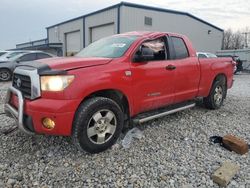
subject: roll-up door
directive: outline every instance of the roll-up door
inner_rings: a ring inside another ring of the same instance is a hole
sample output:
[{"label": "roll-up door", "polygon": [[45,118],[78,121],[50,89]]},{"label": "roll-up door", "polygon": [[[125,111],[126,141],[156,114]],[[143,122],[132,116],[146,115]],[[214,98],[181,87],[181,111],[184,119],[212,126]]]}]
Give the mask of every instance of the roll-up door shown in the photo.
[{"label": "roll-up door", "polygon": [[76,31],[74,32],[66,33],[66,56],[73,56],[75,54],[80,51],[81,47],[80,47],[81,45],[80,44],[81,40],[80,35],[80,31]]},{"label": "roll-up door", "polygon": [[93,42],[104,37],[106,37],[114,34],[115,32],[115,28],[113,23],[111,24],[110,24],[94,27],[91,28],[91,38],[90,42]]}]

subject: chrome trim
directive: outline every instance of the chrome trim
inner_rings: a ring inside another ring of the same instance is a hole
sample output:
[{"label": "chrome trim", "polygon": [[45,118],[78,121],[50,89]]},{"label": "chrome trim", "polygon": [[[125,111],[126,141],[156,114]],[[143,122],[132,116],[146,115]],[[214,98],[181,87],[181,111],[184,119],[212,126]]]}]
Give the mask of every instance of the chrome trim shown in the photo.
[{"label": "chrome trim", "polygon": [[168,111],[164,112],[154,115],[144,118],[140,119],[139,119],[138,123],[139,121],[139,124],[152,120],[156,118],[157,118],[167,115],[180,111],[190,108],[194,107],[196,104],[194,103],[192,104],[178,108]]},{"label": "chrome trim", "polygon": [[33,100],[41,96],[40,83],[40,77],[37,71],[37,69],[25,69],[25,67],[17,67],[14,71],[14,73],[22,75],[29,76],[31,80],[31,98],[29,99]]},{"label": "chrome trim", "polygon": [[[23,132],[30,135],[33,135],[34,133],[28,130],[24,127],[23,120],[24,101],[24,100],[21,92],[12,86],[10,86],[7,92],[4,108],[6,114],[10,117],[14,118],[17,122],[18,128]],[[18,111],[9,104],[11,96],[11,93],[13,93],[17,95],[18,99]]]}]

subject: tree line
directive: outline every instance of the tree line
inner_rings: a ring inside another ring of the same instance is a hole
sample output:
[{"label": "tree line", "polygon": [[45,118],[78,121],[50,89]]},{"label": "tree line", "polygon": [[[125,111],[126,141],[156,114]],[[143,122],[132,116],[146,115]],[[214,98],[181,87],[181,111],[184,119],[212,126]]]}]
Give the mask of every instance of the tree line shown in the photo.
[{"label": "tree line", "polygon": [[228,29],[224,31],[223,41],[222,48],[223,50],[232,49],[240,49],[250,47],[250,41],[249,43],[250,35],[250,29],[248,28],[245,29],[236,31],[232,31],[232,29]]}]

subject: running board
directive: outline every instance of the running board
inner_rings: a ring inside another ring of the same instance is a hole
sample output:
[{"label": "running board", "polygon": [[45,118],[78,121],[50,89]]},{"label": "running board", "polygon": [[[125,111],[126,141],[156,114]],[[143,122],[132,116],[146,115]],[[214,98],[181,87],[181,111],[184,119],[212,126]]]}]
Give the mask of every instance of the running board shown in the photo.
[{"label": "running board", "polygon": [[[197,104],[195,103],[190,103],[187,105],[171,109],[167,109],[166,111],[159,110],[162,112],[156,114],[150,115],[150,112],[147,116],[143,115],[139,115],[133,119],[133,122],[136,124],[141,124],[148,121],[158,118],[171,114],[181,111],[194,107]],[[140,117],[141,116],[143,117]]]}]

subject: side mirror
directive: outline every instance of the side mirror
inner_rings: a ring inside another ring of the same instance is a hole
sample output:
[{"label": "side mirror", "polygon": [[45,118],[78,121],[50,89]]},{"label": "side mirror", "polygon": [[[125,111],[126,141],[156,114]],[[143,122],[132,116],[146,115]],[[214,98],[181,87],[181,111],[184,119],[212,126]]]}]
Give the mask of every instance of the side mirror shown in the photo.
[{"label": "side mirror", "polygon": [[20,63],[21,61],[21,59],[19,57],[16,61],[16,63]]},{"label": "side mirror", "polygon": [[135,55],[134,60],[136,62],[141,62],[150,61],[154,59],[154,51],[151,49],[147,47],[140,47],[140,48]]}]

